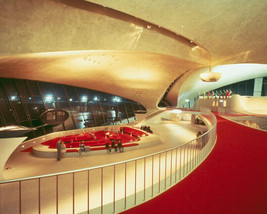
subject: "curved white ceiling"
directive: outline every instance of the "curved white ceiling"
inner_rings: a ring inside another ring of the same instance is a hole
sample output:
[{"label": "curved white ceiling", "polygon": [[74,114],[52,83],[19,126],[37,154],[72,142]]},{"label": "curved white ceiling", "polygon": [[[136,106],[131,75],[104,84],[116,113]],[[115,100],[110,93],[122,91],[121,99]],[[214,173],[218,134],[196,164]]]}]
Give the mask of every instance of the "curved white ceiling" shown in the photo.
[{"label": "curved white ceiling", "polygon": [[[246,62],[265,63],[267,62],[265,55],[267,43],[267,26],[266,22],[267,18],[267,0],[233,0],[229,1],[215,0],[192,0],[188,1],[184,0],[144,0],[140,1],[110,0],[89,0],[91,1],[135,16],[151,22],[165,27],[188,38],[200,44],[210,51],[213,60],[213,64],[224,63]],[[240,57],[240,55],[244,56],[244,53],[248,58]]]},{"label": "curved white ceiling", "polygon": [[156,109],[158,103],[171,82],[178,76],[182,75],[185,71],[194,68],[199,68],[199,64],[165,55],[144,52],[122,51],[96,51],[72,51],[39,53],[0,57],[0,77],[36,80],[64,84],[97,90],[127,98],[138,102],[145,106],[148,111]]}]

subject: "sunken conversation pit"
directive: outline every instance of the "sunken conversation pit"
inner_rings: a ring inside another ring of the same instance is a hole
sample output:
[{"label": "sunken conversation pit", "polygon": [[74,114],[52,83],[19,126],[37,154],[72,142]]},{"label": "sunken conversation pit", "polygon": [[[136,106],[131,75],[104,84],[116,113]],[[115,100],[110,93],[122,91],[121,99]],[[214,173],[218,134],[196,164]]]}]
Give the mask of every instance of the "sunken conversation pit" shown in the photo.
[{"label": "sunken conversation pit", "polygon": [[30,151],[34,156],[41,157],[53,158],[57,157],[57,143],[60,141],[64,143],[66,147],[66,152],[63,157],[79,156],[80,143],[84,143],[86,149],[84,153],[81,153],[81,155],[91,155],[102,154],[107,148],[107,144],[110,149],[117,151],[117,147],[119,142],[121,142],[123,150],[125,149],[128,150],[132,147],[139,146],[144,147],[144,141],[142,141],[143,137],[148,137],[151,133],[149,133],[140,129],[136,128],[122,126],[115,128],[119,131],[113,131],[114,127],[107,127],[102,130],[95,131],[91,129],[84,130],[80,133],[58,137],[53,138],[28,148],[21,152]]}]

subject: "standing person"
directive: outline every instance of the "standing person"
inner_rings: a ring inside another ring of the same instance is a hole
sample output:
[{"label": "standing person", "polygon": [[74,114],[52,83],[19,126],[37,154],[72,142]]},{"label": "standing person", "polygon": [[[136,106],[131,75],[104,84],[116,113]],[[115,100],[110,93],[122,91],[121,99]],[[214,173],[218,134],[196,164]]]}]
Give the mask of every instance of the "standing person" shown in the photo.
[{"label": "standing person", "polygon": [[61,141],[61,159],[63,157],[66,151],[66,144],[65,146],[64,142]]},{"label": "standing person", "polygon": [[111,146],[111,148],[115,148],[115,140],[114,139],[110,140],[112,141]]},{"label": "standing person", "polygon": [[59,139],[59,141],[57,143],[57,160],[60,161],[61,159],[61,139]]},{"label": "standing person", "polygon": [[118,140],[118,144],[119,152],[123,152],[123,146],[121,140]]}]

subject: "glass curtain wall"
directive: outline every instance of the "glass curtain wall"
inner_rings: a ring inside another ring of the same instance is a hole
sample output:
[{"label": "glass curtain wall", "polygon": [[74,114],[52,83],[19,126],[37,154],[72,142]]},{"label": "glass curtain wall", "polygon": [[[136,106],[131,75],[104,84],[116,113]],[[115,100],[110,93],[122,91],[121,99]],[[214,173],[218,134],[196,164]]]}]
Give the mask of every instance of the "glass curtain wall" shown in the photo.
[{"label": "glass curtain wall", "polygon": [[267,77],[264,77],[263,80],[262,90],[262,94],[260,95],[264,96],[267,96]]},{"label": "glass curtain wall", "polygon": [[253,96],[254,87],[254,83],[255,79],[251,79],[249,80],[248,80],[232,84],[225,86],[222,87],[214,90],[214,91],[218,90],[217,91],[231,90],[233,94],[238,94],[244,96]]},{"label": "glass curtain wall", "polygon": [[[20,125],[28,127],[35,127],[36,130],[27,134],[29,138],[36,137],[56,131],[60,131],[67,130],[108,125],[112,125],[120,123],[128,123],[135,120],[135,112],[144,112],[147,110],[140,104],[135,102],[121,97],[88,89],[53,83],[16,79],[0,78],[0,126],[15,125]],[[59,109],[67,111],[70,115],[68,119],[62,123],[57,125],[48,125],[43,123],[40,119],[40,115],[45,111],[51,109]]]}]

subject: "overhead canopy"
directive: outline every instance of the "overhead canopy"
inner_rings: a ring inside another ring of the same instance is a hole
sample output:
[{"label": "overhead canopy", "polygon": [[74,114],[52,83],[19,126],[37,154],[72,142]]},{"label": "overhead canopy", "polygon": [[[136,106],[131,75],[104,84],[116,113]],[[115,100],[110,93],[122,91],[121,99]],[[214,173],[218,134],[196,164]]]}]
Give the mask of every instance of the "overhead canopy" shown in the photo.
[{"label": "overhead canopy", "polygon": [[[214,64],[223,63],[266,63],[267,26],[265,22],[267,18],[267,2],[263,0],[256,0],[245,2],[241,0],[233,1],[192,1],[152,0],[134,1],[115,0],[97,0],[93,1],[77,0],[30,0],[10,1],[0,0],[0,25],[1,29],[0,40],[0,77],[7,77],[45,81],[65,84],[98,90],[115,94],[141,103],[149,110],[155,109],[166,90],[174,80],[179,79],[169,95],[169,99],[174,106],[177,102],[177,96],[181,100],[192,97],[198,92],[210,87],[198,83],[199,72],[205,70],[210,63]],[[228,75],[235,74],[235,80],[267,75],[266,69],[256,70],[260,67],[253,67],[250,76],[242,74],[242,69],[232,69]],[[219,87],[228,81],[224,81],[211,87]]]}]

